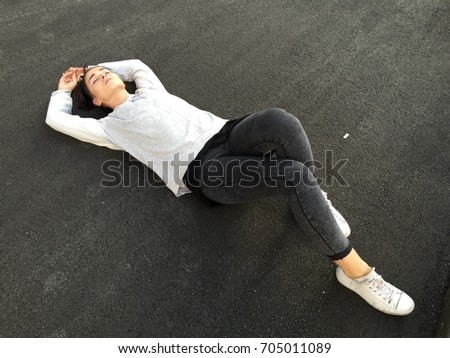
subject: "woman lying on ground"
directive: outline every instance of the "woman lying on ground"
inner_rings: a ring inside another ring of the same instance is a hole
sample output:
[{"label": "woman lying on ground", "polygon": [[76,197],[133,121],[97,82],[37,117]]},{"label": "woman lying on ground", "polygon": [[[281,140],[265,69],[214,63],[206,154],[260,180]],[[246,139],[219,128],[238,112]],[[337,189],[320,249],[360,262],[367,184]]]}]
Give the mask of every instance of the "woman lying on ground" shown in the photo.
[{"label": "woman lying on ground", "polygon": [[[336,276],[339,282],[356,293],[378,310],[393,315],[408,315],[414,308],[414,302],[407,294],[387,282],[361,258],[349,242],[350,228],[346,221],[335,209],[319,186],[314,176],[313,159],[309,141],[298,119],[284,110],[273,108],[257,112],[235,120],[225,120],[191,105],[180,98],[168,93],[153,71],[138,59],[106,63],[88,68],[69,68],[60,78],[57,91],[52,93],[47,114],[46,123],[56,130],[80,140],[113,149],[126,151],[152,169],[177,197],[192,192],[211,202],[226,204],[248,202],[275,196],[288,197],[291,209],[299,225],[308,225],[311,232],[311,239],[317,248],[337,264]],[[101,106],[113,110],[110,114],[99,120],[72,115],[72,95],[78,102],[88,106]],[[137,89],[134,94],[128,93],[123,81],[134,81]]]}]

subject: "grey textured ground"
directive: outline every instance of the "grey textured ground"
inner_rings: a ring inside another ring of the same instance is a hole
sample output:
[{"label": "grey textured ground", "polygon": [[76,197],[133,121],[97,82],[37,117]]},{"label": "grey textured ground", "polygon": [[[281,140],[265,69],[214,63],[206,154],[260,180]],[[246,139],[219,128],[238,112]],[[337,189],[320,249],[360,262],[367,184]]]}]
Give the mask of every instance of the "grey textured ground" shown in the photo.
[{"label": "grey textured ground", "polygon": [[[0,260],[1,337],[430,337],[435,336],[450,275],[449,212],[449,3],[445,1],[234,1],[230,0],[168,1],[0,1],[1,109],[1,182],[2,190]],[[169,190],[138,186],[139,170],[125,164],[124,175],[131,178],[129,187],[101,188],[103,161],[122,158],[122,153],[84,144],[56,132],[43,123],[49,96],[66,66],[138,57],[152,67],[169,91],[226,119],[268,107],[282,107],[300,117],[310,137],[316,159],[323,161],[326,150],[332,150],[335,160],[349,158],[342,172],[349,186],[334,184],[326,189],[335,204],[352,224],[352,241],[369,263],[415,298],[417,308],[409,317],[399,318],[380,314],[335,281],[332,263],[305,245],[284,199],[213,208],[204,207],[193,195],[176,199]]]}]

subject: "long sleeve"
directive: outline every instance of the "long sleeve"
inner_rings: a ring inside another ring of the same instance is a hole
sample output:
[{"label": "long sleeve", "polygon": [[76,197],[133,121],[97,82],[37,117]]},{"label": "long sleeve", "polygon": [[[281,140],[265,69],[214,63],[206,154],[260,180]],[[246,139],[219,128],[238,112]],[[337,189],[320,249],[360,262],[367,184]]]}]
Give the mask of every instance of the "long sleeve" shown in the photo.
[{"label": "long sleeve", "polygon": [[108,62],[99,64],[99,65],[111,70],[118,75],[124,81],[133,82],[133,80],[136,84],[137,89],[144,88],[154,88],[166,91],[163,85],[159,79],[153,71],[145,64],[141,61],[137,59],[130,60],[118,61],[112,62]]},{"label": "long sleeve", "polygon": [[103,129],[101,120],[97,120],[93,118],[85,118],[71,114],[73,102],[69,91],[62,90],[58,90],[53,92],[51,96],[46,118],[46,122],[49,126],[58,131],[82,141],[110,148],[110,149],[121,150],[122,148],[112,142]]}]

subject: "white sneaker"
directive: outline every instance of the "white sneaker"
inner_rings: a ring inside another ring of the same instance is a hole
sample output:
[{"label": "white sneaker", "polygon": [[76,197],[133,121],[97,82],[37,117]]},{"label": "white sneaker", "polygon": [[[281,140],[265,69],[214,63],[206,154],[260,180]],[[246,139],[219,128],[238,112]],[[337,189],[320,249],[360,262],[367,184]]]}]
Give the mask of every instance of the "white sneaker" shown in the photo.
[{"label": "white sneaker", "polygon": [[402,316],[407,315],[413,311],[414,307],[414,300],[405,293],[399,289],[385,281],[381,276],[375,272],[375,268],[367,275],[354,280],[348,277],[340,267],[337,267],[336,276],[339,282],[362,297],[368,304],[380,311],[388,314]]},{"label": "white sneaker", "polygon": [[331,202],[327,197],[327,193],[322,190],[322,194],[324,197],[336,221],[341,230],[345,236],[345,237],[349,237],[351,232],[350,226],[349,225],[342,215],[335,209],[331,203]]}]

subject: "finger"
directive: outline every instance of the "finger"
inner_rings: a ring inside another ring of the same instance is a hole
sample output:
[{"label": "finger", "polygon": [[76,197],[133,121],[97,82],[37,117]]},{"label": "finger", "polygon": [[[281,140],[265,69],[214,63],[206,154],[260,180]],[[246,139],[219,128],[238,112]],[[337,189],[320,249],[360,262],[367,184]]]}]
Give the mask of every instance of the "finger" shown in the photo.
[{"label": "finger", "polygon": [[64,73],[70,73],[76,70],[77,69],[73,67],[69,67]]},{"label": "finger", "polygon": [[76,73],[77,78],[83,75],[84,71],[82,68],[78,68],[75,73]]},{"label": "finger", "polygon": [[65,75],[64,78],[64,82],[69,83],[67,82],[72,82],[72,74],[69,73]]},{"label": "finger", "polygon": [[71,76],[72,78],[72,73],[69,72],[69,73],[64,74],[62,77],[62,78],[64,81],[65,82],[70,82],[72,81]]}]

